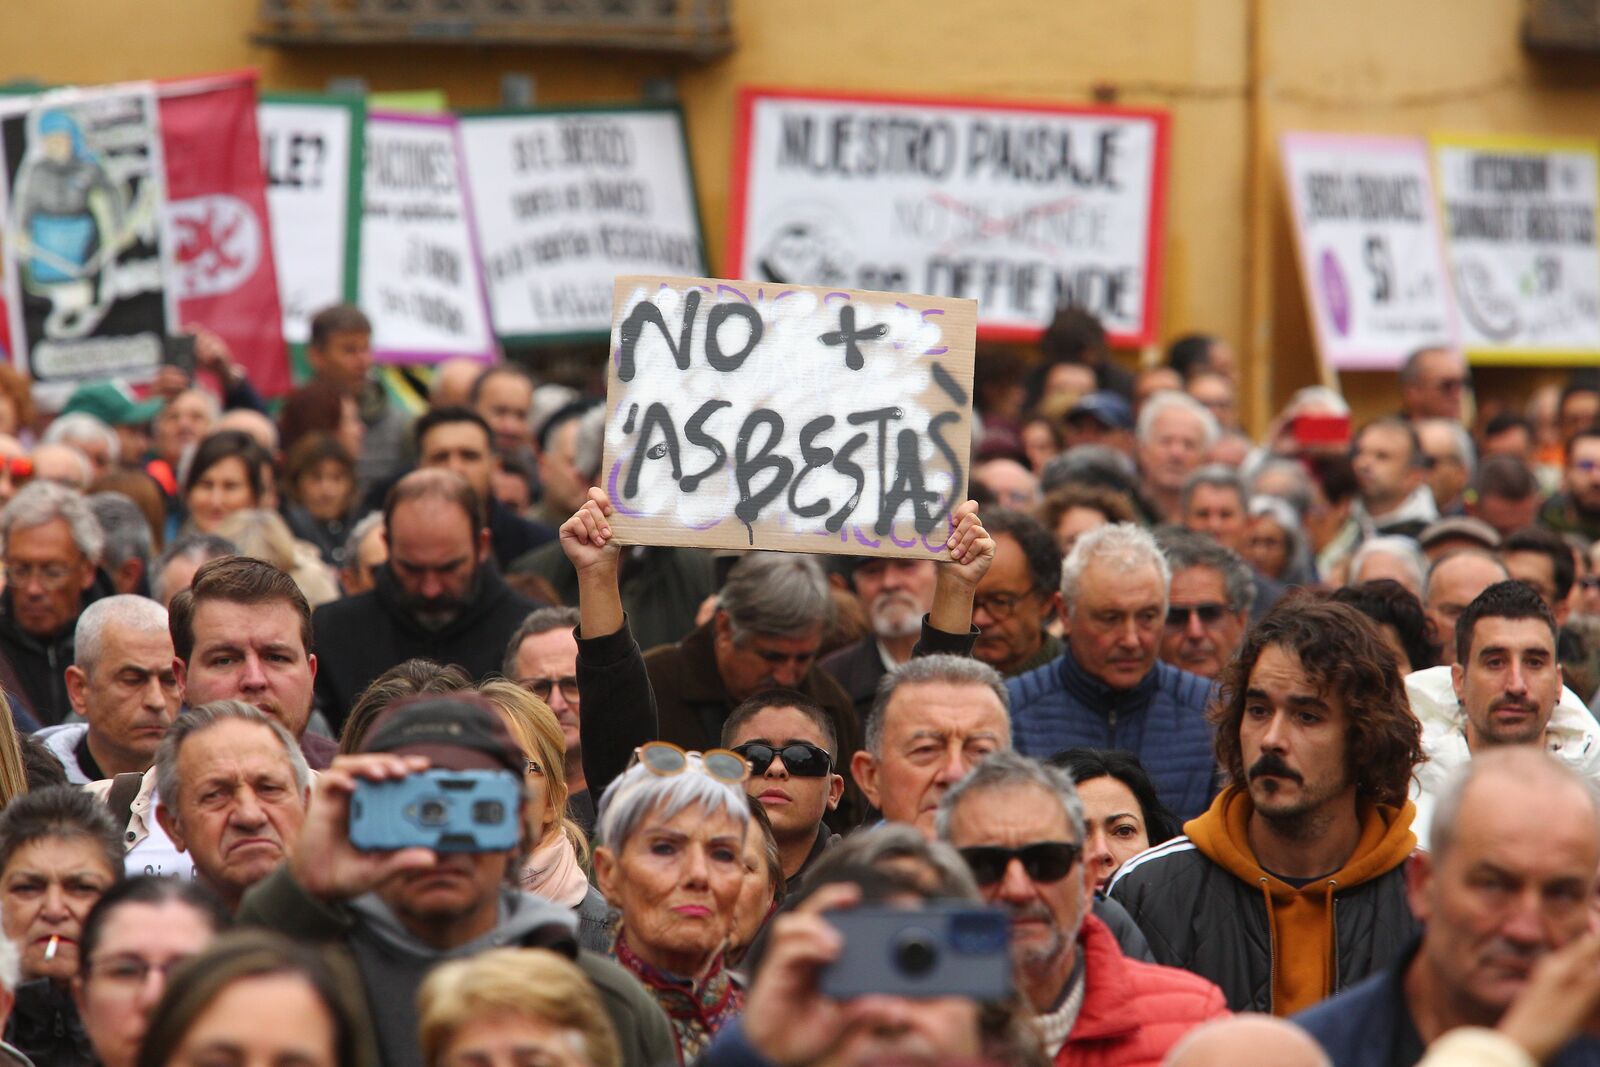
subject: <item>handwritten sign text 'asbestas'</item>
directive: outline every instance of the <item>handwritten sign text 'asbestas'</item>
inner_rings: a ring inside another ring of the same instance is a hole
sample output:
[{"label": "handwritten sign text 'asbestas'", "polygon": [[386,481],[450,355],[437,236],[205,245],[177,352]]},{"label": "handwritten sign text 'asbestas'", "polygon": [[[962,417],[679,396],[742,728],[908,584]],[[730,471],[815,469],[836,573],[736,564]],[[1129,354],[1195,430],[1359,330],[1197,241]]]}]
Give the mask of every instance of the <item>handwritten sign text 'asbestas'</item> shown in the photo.
[{"label": "handwritten sign text 'asbestas'", "polygon": [[626,543],[931,557],[944,556],[951,512],[964,499],[971,434],[971,396],[976,308],[974,301],[753,282],[622,276],[616,280],[603,478],[615,508],[613,530]]}]

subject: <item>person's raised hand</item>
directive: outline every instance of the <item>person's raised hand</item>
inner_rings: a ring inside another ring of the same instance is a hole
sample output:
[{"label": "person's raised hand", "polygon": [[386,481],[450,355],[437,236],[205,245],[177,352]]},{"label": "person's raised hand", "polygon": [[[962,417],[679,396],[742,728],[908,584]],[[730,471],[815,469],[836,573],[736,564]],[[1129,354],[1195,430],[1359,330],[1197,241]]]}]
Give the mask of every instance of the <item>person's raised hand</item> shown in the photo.
[{"label": "person's raised hand", "polygon": [[168,401],[191,386],[191,378],[183,369],[171,364],[163,364],[157,370],[156,376],[152,384],[152,392]]},{"label": "person's raised hand", "polygon": [[369,892],[395,874],[429,868],[437,862],[434,851],[425,848],[412,848],[386,852],[366,852],[356,849],[349,840],[350,799],[361,781],[380,782],[398,780],[429,768],[427,758],[384,753],[338,756],[329,768],[319,774],[298,842],[289,857],[289,872],[299,886],[316,899],[330,902],[349,899]]},{"label": "person's raised hand", "polygon": [[985,529],[978,513],[978,503],[974,500],[968,500],[956,508],[951,515],[953,526],[952,532],[946,542],[951,554],[949,562],[939,564],[942,573],[971,588],[976,588],[991,566],[995,555],[995,542]]},{"label": "person's raised hand", "polygon": [[560,526],[559,537],[563,550],[577,572],[615,570],[620,554],[620,547],[613,538],[609,517],[615,512],[606,492],[596,486],[588,491],[588,498],[575,514]]},{"label": "person's raised hand", "polygon": [[843,938],[821,912],[846,908],[860,901],[860,889],[851,883],[822,886],[793,911],[776,917],[771,924],[766,952],[747,999],[743,1020],[744,1034],[754,1048],[777,1067],[800,1067],[822,1058],[842,1040],[851,1018],[847,1006],[822,994],[820,986],[821,973],[843,950]]},{"label": "person's raised hand", "polygon": [[1543,1063],[1587,1027],[1593,1025],[1600,1007],[1600,934],[1588,933],[1572,943],[1543,957],[1533,968],[1528,980],[1498,1025],[1498,1030],[1525,1050],[1534,1060]]}]

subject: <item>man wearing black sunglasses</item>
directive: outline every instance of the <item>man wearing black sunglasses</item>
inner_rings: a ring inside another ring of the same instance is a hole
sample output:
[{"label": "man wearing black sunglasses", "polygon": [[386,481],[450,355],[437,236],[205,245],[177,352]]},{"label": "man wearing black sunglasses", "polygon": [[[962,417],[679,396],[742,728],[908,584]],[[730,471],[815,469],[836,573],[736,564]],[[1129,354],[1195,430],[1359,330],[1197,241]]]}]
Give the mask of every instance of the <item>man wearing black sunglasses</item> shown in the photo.
[{"label": "man wearing black sunglasses", "polygon": [[761,804],[772,825],[790,895],[800,889],[800,880],[810,865],[840,838],[823,821],[825,814],[837,808],[844,791],[844,780],[837,770],[837,743],[829,716],[820,705],[798,692],[779,689],[756,695],[739,705],[723,725],[721,745],[739,752],[749,762],[751,774],[744,784],[747,793]]},{"label": "man wearing black sunglasses", "polygon": [[1171,569],[1167,614],[1159,646],[1159,658],[1171,665],[1209,679],[1216,678],[1237,647],[1247,626],[1256,594],[1252,569],[1237,553],[1203,534],[1174,529],[1162,531],[1157,538]]},{"label": "man wearing black sunglasses", "polygon": [[1188,972],[1127,958],[1107,926],[1090,912],[1093,878],[1082,863],[1083,809],[1070,777],[1063,771],[1008,751],[991,755],[944,795],[937,814],[938,835],[957,848],[970,868],[986,902],[1005,908],[1011,917],[1011,953],[1016,987],[1032,1010],[1047,1053],[1055,1063],[1106,1062],[1156,1061],[1191,1028],[1228,1012],[1218,987]]}]

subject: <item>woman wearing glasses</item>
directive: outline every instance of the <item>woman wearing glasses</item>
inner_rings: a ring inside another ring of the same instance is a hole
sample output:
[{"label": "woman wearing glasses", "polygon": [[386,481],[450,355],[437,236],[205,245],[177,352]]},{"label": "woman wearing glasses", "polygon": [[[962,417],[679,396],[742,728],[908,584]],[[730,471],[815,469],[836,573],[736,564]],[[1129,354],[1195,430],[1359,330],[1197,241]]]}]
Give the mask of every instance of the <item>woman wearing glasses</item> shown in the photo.
[{"label": "woman wearing glasses", "polygon": [[218,899],[198,883],[174,878],[147,876],[129,880],[109,890],[91,911],[83,927],[78,978],[74,980],[74,995],[100,1067],[134,1067],[151,1014],[174,967],[203,950],[229,925],[230,917]]},{"label": "woman wearing glasses", "polygon": [[634,763],[608,787],[599,804],[594,868],[601,891],[621,916],[614,952],[617,960],[651,992],[672,1023],[679,1063],[694,1061],[717,1031],[741,1011],[745,995],[724,964],[723,952],[730,935],[745,870],[743,856],[751,814],[741,782],[750,774],[745,760],[730,751],[686,752],[665,742],[652,742],[638,748]]}]

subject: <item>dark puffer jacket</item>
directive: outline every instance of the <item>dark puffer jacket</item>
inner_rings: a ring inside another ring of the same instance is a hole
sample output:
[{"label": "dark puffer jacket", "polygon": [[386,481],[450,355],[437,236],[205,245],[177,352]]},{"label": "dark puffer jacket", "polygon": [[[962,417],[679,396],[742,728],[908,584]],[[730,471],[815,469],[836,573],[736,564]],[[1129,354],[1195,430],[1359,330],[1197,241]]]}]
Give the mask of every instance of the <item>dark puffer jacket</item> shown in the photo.
[{"label": "dark puffer jacket", "polygon": [[[1183,967],[1212,981],[1222,989],[1232,1011],[1272,1012],[1274,953],[1267,909],[1261,887],[1245,882],[1198,850],[1187,837],[1177,837],[1129,861],[1112,884],[1109,895],[1125,907],[1144,930],[1157,963]],[[1337,993],[1390,965],[1421,930],[1407,905],[1402,864],[1373,879],[1333,893],[1335,940],[1333,992]]]},{"label": "dark puffer jacket", "polygon": [[1130,751],[1138,756],[1164,803],[1183,821],[1203,813],[1218,790],[1218,778],[1205,711],[1213,689],[1209,680],[1160,662],[1132,689],[1113,689],[1077,664],[1069,647],[1058,659],[1009,681],[1014,747],[1027,756],[1043,759],[1065,748],[1077,746]]}]

